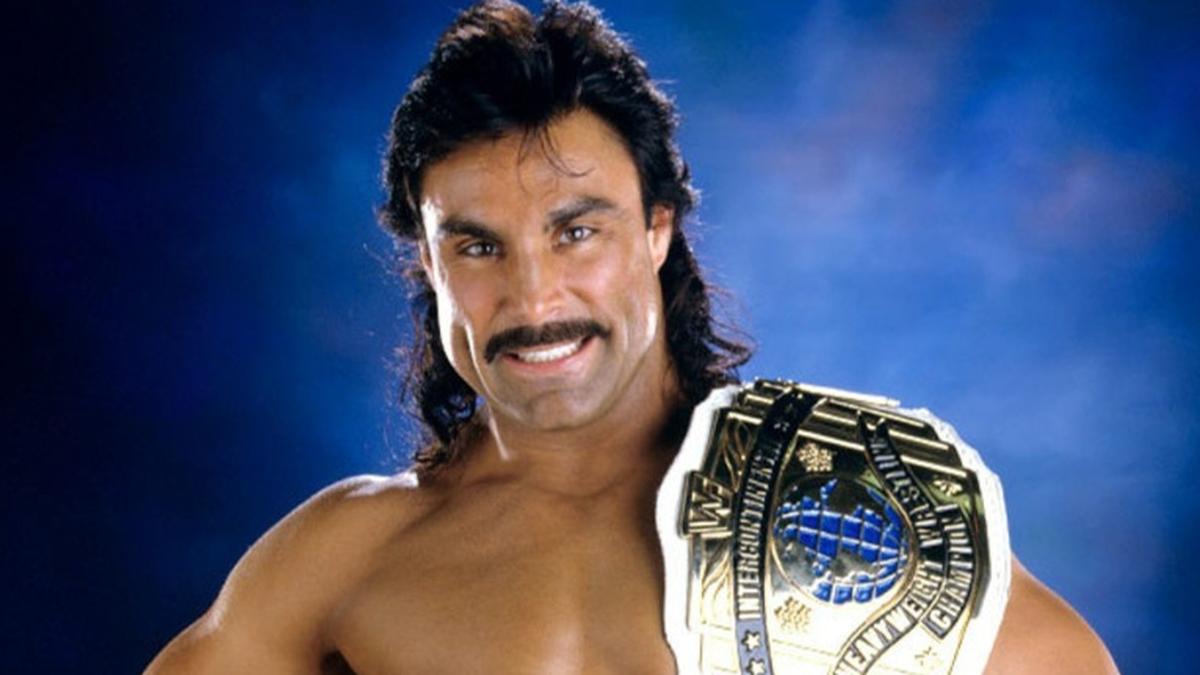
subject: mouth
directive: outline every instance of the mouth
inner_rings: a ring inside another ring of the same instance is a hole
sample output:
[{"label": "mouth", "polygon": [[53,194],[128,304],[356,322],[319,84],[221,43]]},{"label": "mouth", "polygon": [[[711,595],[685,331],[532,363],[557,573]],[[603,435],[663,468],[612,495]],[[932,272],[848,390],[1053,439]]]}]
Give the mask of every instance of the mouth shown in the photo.
[{"label": "mouth", "polygon": [[488,340],[483,353],[484,360],[488,363],[501,356],[507,361],[530,365],[547,364],[569,359],[584,348],[593,336],[608,337],[610,331],[595,321],[587,319],[577,319],[549,323],[539,326],[518,326],[499,332]]},{"label": "mouth", "polygon": [[580,351],[587,338],[582,338],[575,341],[543,347],[512,351],[507,354],[523,363],[532,363],[541,364],[561,360],[569,357]]},{"label": "mouth", "polygon": [[594,336],[588,336],[579,339],[534,347],[511,350],[503,352],[503,361],[519,371],[532,375],[549,375],[569,372],[575,363],[583,358],[584,353],[594,340]]}]

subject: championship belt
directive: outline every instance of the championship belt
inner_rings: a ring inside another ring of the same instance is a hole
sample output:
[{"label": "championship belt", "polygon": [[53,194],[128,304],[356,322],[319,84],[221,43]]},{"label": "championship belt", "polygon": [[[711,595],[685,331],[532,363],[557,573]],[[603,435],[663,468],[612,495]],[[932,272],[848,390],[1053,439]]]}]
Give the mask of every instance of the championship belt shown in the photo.
[{"label": "championship belt", "polygon": [[681,673],[744,673],[750,675],[806,673],[980,673],[987,661],[1007,601],[1011,571],[1006,519],[999,481],[949,426],[923,410],[904,410],[888,399],[787,382],[757,381],[751,386],[720,389],[694,411],[691,428],[661,490],[657,513],[666,566],[665,626]]}]

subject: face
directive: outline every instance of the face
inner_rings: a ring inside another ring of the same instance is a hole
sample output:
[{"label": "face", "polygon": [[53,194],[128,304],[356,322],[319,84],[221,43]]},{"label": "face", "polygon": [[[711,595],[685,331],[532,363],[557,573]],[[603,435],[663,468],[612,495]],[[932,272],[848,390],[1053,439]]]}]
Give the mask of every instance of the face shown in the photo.
[{"label": "face", "polygon": [[596,115],[580,109],[548,126],[549,145],[516,133],[468,144],[428,168],[423,179],[421,201],[423,222],[422,263],[436,293],[442,345],[458,374],[487,400],[493,416],[542,431],[578,427],[615,413],[619,403],[665,380],[666,358],[661,291],[657,275],[670,243],[672,214],[666,206],[653,208],[648,228],[642,206],[637,169],[617,133]]}]

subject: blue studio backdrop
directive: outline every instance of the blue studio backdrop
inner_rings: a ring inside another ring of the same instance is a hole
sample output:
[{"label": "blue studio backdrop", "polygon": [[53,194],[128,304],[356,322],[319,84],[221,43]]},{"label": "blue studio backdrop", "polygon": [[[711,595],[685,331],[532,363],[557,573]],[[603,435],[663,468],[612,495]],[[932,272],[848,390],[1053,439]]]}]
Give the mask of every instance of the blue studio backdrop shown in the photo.
[{"label": "blue studio backdrop", "polygon": [[[1197,345],[1200,20],[1194,3],[1092,2],[612,2],[600,6],[676,98],[682,114],[681,145],[704,199],[691,225],[698,254],[733,297],[731,312],[758,341],[759,353],[743,372],[882,393],[931,409],[956,425],[1005,482],[1014,549],[1026,565],[1080,610],[1129,674],[1193,671],[1200,500],[1193,493],[1200,358]],[[10,139],[4,272],[11,294],[3,463],[6,672],[137,673],[166,641],[205,609],[234,563],[259,534],[314,491],[343,476],[390,471],[410,451],[412,425],[394,406],[393,352],[408,333],[404,288],[390,273],[392,245],[374,222],[383,136],[392,110],[459,3],[190,2],[31,6],[9,23]]]}]

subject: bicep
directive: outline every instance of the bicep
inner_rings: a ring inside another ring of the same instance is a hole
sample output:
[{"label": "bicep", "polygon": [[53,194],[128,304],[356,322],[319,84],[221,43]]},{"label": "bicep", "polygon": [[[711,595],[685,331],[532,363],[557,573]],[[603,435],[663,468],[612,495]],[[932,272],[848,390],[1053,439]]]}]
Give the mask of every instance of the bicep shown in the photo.
[{"label": "bicep", "polygon": [[[279,556],[280,545],[277,525],[248,551],[230,573],[211,608],[170,642],[148,667],[147,675],[204,675],[240,672],[275,674],[311,672],[301,624],[295,622],[304,612],[283,613],[268,598],[287,577],[286,570],[270,562]],[[291,598],[285,594],[281,598],[287,603]]]},{"label": "bicep", "polygon": [[989,675],[1001,675],[1009,673],[1102,674],[1118,672],[1110,654],[1099,637],[1079,614],[1057,595],[1034,577],[1014,557],[1011,596],[985,672]]},{"label": "bicep", "polygon": [[237,672],[249,672],[280,675],[311,672],[311,665],[295,653],[282,649],[268,640],[260,640],[251,632],[221,625],[210,612],[202,617],[173,639],[149,665],[144,675],[215,675]]},{"label": "bicep", "polygon": [[160,675],[244,672],[267,673],[311,673],[320,661],[324,648],[320,627],[342,580],[336,563],[338,556],[327,531],[343,496],[370,482],[360,478],[337,483],[308,501],[275,525],[252,546],[231,571],[211,609],[168,644],[149,666],[147,673]]}]

